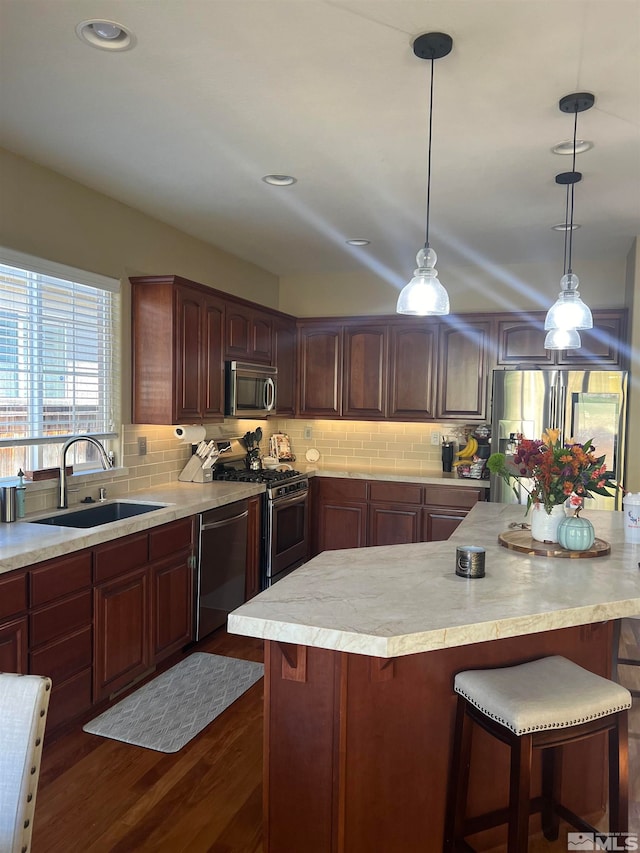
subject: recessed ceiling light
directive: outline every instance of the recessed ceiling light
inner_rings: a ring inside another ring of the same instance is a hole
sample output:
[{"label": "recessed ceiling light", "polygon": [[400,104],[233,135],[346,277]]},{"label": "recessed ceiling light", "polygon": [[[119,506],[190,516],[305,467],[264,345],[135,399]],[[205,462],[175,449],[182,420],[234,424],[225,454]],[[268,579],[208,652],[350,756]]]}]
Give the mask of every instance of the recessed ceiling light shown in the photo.
[{"label": "recessed ceiling light", "polygon": [[582,225],[575,223],[573,223],[570,225],[566,223],[560,223],[555,225],[551,226],[552,230],[561,232],[565,232],[571,230],[575,230],[579,229]]},{"label": "recessed ceiling light", "polygon": [[284,186],[290,186],[296,183],[297,179],[289,175],[275,174],[262,176],[262,181],[268,184],[281,187]]},{"label": "recessed ceiling light", "polygon": [[95,48],[114,51],[123,51],[133,48],[136,43],[135,35],[125,27],[117,22],[99,19],[91,19],[79,23],[76,27],[76,34],[84,41]]},{"label": "recessed ceiling light", "polygon": [[[551,149],[552,153],[560,155],[573,155],[573,139],[555,144]],[[587,140],[576,140],[575,151],[576,154],[584,153],[594,147],[594,142]]]},{"label": "recessed ceiling light", "polygon": [[350,239],[346,240],[346,243],[351,246],[360,247],[366,246],[370,244],[370,240],[359,238],[354,239]]}]

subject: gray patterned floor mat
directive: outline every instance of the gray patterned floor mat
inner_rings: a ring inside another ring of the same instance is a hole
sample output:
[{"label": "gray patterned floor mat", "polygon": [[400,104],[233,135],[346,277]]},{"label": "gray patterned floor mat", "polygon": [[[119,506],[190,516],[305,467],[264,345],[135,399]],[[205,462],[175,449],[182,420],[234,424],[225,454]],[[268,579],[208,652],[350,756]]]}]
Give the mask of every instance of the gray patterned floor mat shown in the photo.
[{"label": "gray patterned floor mat", "polygon": [[264,675],[264,664],[204,653],[194,653],[82,727],[86,732],[167,753],[177,752],[257,681]]}]

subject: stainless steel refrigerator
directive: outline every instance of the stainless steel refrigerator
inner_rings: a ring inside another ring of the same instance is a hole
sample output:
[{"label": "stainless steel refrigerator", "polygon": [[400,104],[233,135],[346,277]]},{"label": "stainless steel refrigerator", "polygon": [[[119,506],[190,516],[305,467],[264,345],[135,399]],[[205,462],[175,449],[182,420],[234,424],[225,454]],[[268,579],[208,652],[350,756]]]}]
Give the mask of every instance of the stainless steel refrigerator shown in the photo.
[{"label": "stainless steel refrigerator", "polygon": [[[580,443],[592,438],[596,454],[606,456],[605,463],[618,482],[623,482],[625,456],[625,433],[627,398],[627,371],[539,369],[493,371],[491,450],[509,454],[513,449],[512,437],[519,433],[530,439],[540,438],[545,428],[559,428],[563,439],[573,438]],[[506,503],[518,502],[513,490],[499,478],[491,476],[491,500]],[[597,496],[587,501],[587,507],[610,510],[622,508],[622,490],[616,490],[615,496],[608,498]],[[527,493],[520,489],[519,502],[526,503]]]}]

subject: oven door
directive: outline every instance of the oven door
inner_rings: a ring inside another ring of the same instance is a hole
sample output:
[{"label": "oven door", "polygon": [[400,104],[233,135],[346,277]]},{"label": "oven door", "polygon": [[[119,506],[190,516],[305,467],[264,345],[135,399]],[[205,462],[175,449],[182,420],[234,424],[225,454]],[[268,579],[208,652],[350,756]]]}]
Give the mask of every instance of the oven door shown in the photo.
[{"label": "oven door", "polygon": [[309,551],[308,534],[308,493],[307,490],[273,500],[267,500],[265,540],[265,571],[263,579],[263,588],[269,587],[274,580],[284,576],[288,570],[297,567],[307,560]]}]

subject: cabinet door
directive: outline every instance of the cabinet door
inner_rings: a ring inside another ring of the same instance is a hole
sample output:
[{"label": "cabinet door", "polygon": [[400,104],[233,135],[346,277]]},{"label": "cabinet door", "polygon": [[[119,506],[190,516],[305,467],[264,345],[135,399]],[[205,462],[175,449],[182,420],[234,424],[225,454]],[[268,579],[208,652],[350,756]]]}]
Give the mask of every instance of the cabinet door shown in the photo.
[{"label": "cabinet door", "polygon": [[227,358],[241,360],[270,362],[272,357],[273,320],[271,315],[258,311],[246,306],[228,302],[226,306],[225,339],[225,353]]},{"label": "cabinet door", "polygon": [[191,552],[185,551],[172,557],[151,565],[152,600],[153,650],[154,662],[159,662],[175,651],[179,651],[193,639],[193,571],[190,560]]},{"label": "cabinet door", "polygon": [[497,334],[497,365],[530,367],[541,366],[551,366],[554,362],[554,351],[545,349],[544,344],[545,337],[544,324],[545,316],[543,312],[537,312],[533,314],[523,315],[516,318],[502,319],[498,321]]},{"label": "cabinet door", "polygon": [[148,670],[151,664],[151,642],[149,594],[149,573],[146,566],[94,588],[95,645],[94,652],[94,700],[99,701],[128,684]]},{"label": "cabinet door", "polygon": [[393,326],[390,330],[389,377],[389,399],[388,412],[390,418],[400,420],[433,419],[435,411],[435,379],[437,324],[423,321],[420,325],[402,326]]},{"label": "cabinet door", "polygon": [[201,355],[202,371],[202,404],[201,417],[207,420],[214,419],[219,420],[224,417],[223,352],[224,312],[224,305],[222,301],[211,297],[205,297],[203,301],[203,309],[202,313],[203,329],[202,335],[203,347]]},{"label": "cabinet door", "polygon": [[317,553],[328,550],[365,547],[367,543],[367,503],[337,503],[330,501],[321,501],[317,508],[317,526],[316,545]]},{"label": "cabinet door", "polygon": [[28,628],[27,617],[25,616],[20,618],[0,623],[0,671],[23,674],[27,672],[27,632]]},{"label": "cabinet door", "polygon": [[177,323],[176,336],[177,340],[175,369],[176,377],[176,407],[175,420],[198,420],[202,419],[203,402],[204,367],[202,355],[203,351],[203,301],[200,293],[185,288],[178,288],[176,293],[177,305]]},{"label": "cabinet door", "polygon": [[420,509],[402,505],[380,504],[372,504],[369,508],[369,533],[368,542],[369,546],[406,544],[420,541]]},{"label": "cabinet door", "polygon": [[300,415],[311,415],[330,418],[341,416],[342,370],[342,329],[335,326],[321,326],[302,324],[299,329],[299,389],[300,396],[298,410]]},{"label": "cabinet door", "polygon": [[379,326],[347,326],[344,331],[344,363],[342,416],[350,418],[386,418],[387,356],[387,327]]},{"label": "cabinet door", "polygon": [[486,416],[487,378],[487,367],[491,325],[490,321],[469,320],[465,321],[458,316],[451,325],[442,324],[439,331],[438,388],[437,417],[470,420],[484,420]]},{"label": "cabinet door", "polygon": [[440,541],[448,539],[462,521],[467,516],[467,511],[437,507],[424,507],[422,511],[422,534],[421,541],[429,542],[432,541]]},{"label": "cabinet door", "polygon": [[276,410],[278,415],[287,416],[294,416],[295,412],[296,340],[297,335],[295,321],[277,317],[274,322],[273,339],[273,364],[278,368]]},{"label": "cabinet door", "polygon": [[578,349],[561,351],[557,352],[557,361],[558,365],[585,368],[597,366],[626,368],[627,364],[627,357],[625,345],[626,339],[626,311],[610,311],[602,310],[593,312],[593,318],[594,328],[590,330],[581,330],[580,334],[582,346]]}]

